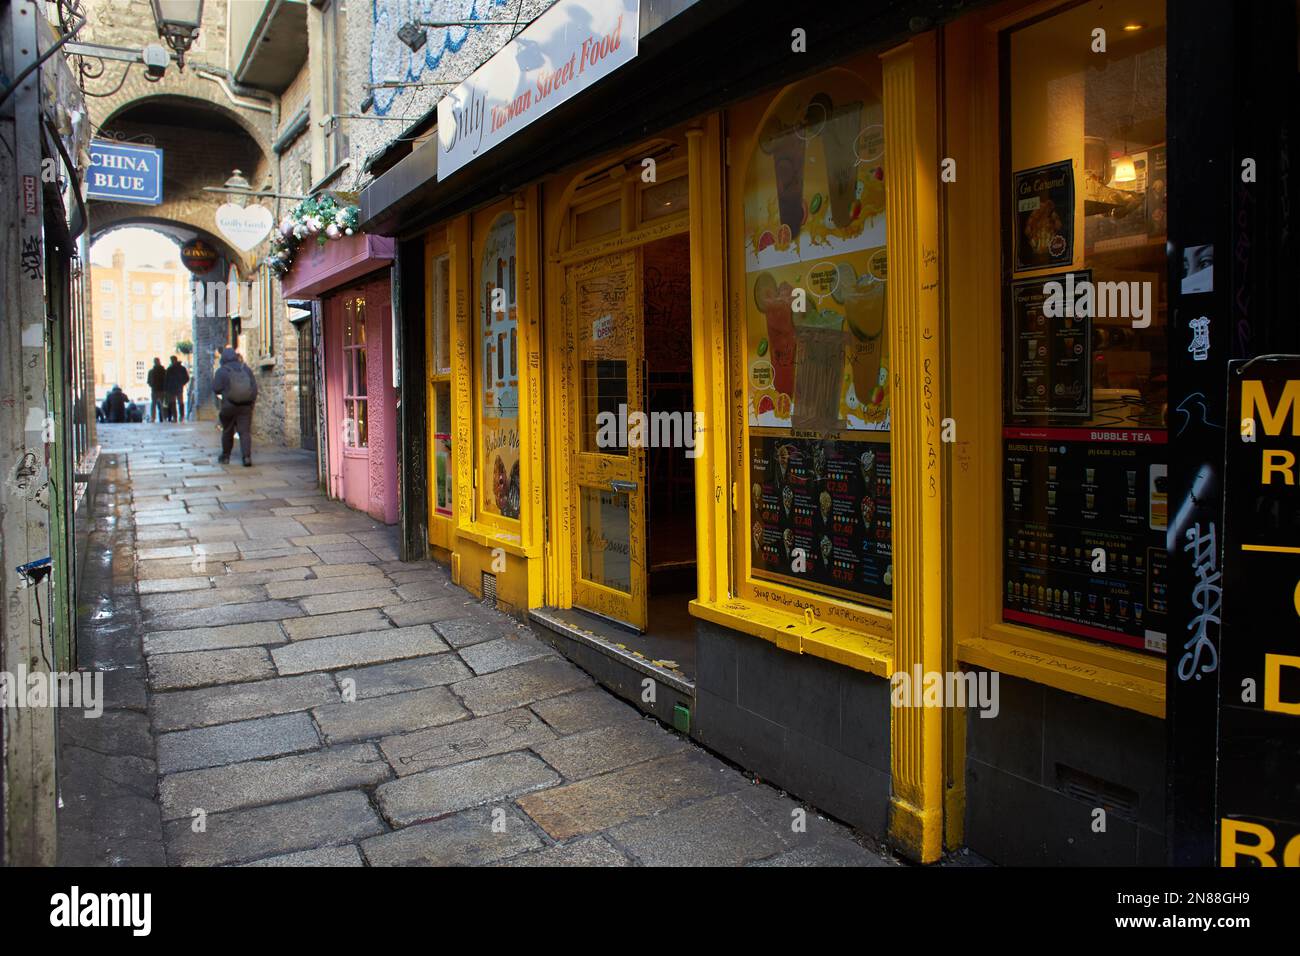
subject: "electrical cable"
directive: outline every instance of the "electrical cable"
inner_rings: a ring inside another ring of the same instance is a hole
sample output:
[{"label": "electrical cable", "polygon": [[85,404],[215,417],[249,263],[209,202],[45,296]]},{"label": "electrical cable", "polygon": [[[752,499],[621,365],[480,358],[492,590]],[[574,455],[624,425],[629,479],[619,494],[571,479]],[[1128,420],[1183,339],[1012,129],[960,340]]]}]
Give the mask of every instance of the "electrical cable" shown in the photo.
[{"label": "electrical cable", "polygon": [[6,88],[0,95],[0,105],[7,101],[14,91],[18,89],[31,73],[35,71],[65,44],[75,38],[76,34],[87,22],[86,16],[82,16],[79,23],[70,31],[58,40],[35,61],[19,73],[11,85]]}]

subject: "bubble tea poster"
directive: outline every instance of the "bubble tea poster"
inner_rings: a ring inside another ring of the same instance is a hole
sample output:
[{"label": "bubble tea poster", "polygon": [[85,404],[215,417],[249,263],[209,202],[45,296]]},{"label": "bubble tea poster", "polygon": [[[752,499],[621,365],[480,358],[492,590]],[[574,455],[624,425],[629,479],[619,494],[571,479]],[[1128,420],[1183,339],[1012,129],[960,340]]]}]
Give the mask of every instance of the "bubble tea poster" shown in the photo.
[{"label": "bubble tea poster", "polygon": [[[888,349],[885,328],[886,288],[884,146],[883,107],[864,80],[845,69],[794,86],[765,117],[751,155],[745,189],[748,412],[750,425],[818,433],[889,429]],[[799,313],[798,289],[803,291],[804,311]]]}]

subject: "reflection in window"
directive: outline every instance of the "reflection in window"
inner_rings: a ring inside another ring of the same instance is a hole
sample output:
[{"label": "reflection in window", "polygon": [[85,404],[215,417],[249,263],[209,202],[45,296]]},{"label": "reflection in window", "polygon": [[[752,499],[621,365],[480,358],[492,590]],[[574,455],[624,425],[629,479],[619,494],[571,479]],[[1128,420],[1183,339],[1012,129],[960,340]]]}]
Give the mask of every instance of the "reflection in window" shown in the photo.
[{"label": "reflection in window", "polygon": [[366,358],[366,304],[364,298],[358,298],[345,300],[344,309],[342,361],[343,367],[344,389],[343,439],[346,446],[353,448],[368,448],[368,412]]},{"label": "reflection in window", "polygon": [[484,244],[479,276],[480,381],[483,423],[482,468],[488,479],[484,484],[482,505],[486,512],[517,519],[520,513],[519,374],[515,216],[508,213],[496,218],[490,227]]}]

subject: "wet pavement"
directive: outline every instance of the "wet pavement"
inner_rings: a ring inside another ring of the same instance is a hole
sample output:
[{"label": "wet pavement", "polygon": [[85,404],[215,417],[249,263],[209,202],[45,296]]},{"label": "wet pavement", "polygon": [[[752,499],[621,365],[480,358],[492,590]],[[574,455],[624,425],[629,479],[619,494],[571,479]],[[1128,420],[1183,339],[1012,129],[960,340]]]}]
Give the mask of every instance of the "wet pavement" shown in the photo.
[{"label": "wet pavement", "polygon": [[441,565],[399,561],[396,531],[321,495],[312,454],[290,449],[258,448],[253,468],[216,463],[218,431],[203,422],[179,425],[100,425],[104,469],[80,601],[79,653],[82,667],[106,671],[106,709],[99,719],[61,712],[60,863],[90,865],[895,865],[893,858],[838,824],[748,776],[609,694],[516,621],[454,585]]}]

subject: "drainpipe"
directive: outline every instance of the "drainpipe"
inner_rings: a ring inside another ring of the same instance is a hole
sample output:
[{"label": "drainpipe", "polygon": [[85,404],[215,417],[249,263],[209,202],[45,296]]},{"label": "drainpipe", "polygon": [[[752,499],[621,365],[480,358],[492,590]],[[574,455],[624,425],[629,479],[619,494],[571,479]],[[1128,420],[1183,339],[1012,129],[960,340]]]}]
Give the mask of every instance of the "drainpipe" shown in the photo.
[{"label": "drainpipe", "polygon": [[234,82],[228,71],[216,67],[204,66],[193,69],[196,74],[217,84],[233,104],[241,108],[260,112],[274,113],[279,99],[272,95],[240,86]]}]

